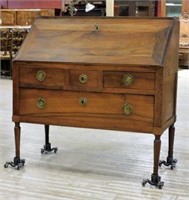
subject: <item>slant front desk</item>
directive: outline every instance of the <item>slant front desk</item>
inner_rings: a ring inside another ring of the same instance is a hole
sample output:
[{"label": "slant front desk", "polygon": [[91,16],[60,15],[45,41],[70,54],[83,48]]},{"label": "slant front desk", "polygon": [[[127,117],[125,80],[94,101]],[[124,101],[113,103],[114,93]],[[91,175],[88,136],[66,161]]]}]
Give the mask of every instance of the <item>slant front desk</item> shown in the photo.
[{"label": "slant front desk", "polygon": [[[15,122],[15,131],[16,155],[13,162],[7,162],[4,167],[8,167],[9,164],[18,169],[23,166],[25,161],[20,158],[20,122],[41,124],[45,125],[46,141],[41,153],[54,150],[56,152],[57,149],[52,148],[49,139],[49,125],[56,125],[124,131],[137,132],[145,133],[154,134],[155,138],[154,143],[154,166],[151,179],[144,179],[142,183],[144,186],[147,182],[160,188],[164,185],[158,173],[158,168],[162,163],[174,169],[176,161],[173,157],[174,129],[174,124],[176,120],[176,99],[178,56],[179,42],[179,20],[172,18],[103,18],[99,17],[85,18],[74,18],[41,18],[36,20],[15,59],[13,69],[13,122]],[[161,136],[167,128],[169,131],[169,147],[168,156],[166,161],[159,161],[161,141]]]}]

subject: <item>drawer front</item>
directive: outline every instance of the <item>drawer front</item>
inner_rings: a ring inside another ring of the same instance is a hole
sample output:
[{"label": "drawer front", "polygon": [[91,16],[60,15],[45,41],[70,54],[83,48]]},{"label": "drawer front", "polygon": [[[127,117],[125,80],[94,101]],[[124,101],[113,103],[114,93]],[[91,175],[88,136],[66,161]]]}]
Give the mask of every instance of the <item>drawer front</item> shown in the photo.
[{"label": "drawer front", "polygon": [[81,70],[70,70],[69,73],[69,86],[75,87],[88,88],[86,87],[92,88],[90,87],[96,88],[98,85],[98,73],[97,71]]},{"label": "drawer front", "polygon": [[104,72],[104,87],[107,88],[123,88],[147,90],[154,90],[155,88],[155,73],[150,73],[132,72],[120,72],[106,71],[108,72]]},{"label": "drawer front", "polygon": [[39,13],[32,11],[18,11],[17,14],[16,18],[17,22],[17,25],[32,25],[32,24]]},{"label": "drawer front", "polygon": [[105,117],[110,116],[114,118],[122,116],[123,118],[128,119],[143,121],[153,122],[153,117],[154,97],[152,96],[139,95],[113,94],[109,94],[82,92],[70,92],[49,90],[24,89],[24,88],[20,90],[20,106],[19,110],[21,115],[36,114],[65,114],[70,115],[91,114],[89,115],[97,114],[101,115]]},{"label": "drawer front", "polygon": [[1,10],[1,13],[2,25],[15,25],[16,23],[16,19],[15,21],[16,16],[16,12],[14,11],[5,11]]},{"label": "drawer front", "polygon": [[59,69],[35,68],[20,67],[20,86],[23,87],[29,87],[44,88],[61,89],[64,87],[64,79],[65,74],[63,69]]}]

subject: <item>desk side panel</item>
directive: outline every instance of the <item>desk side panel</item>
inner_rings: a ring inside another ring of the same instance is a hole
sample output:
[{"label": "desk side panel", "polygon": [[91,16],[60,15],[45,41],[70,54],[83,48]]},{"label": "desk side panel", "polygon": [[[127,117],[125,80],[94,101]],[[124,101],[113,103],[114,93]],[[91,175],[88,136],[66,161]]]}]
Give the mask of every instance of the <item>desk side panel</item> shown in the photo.
[{"label": "desk side panel", "polygon": [[165,64],[163,78],[163,123],[166,123],[169,119],[174,118],[175,118],[176,121],[176,109],[177,89],[177,77],[179,58],[179,21],[175,21],[174,26],[170,40],[170,42],[167,48],[167,54],[165,58]]},{"label": "desk side panel", "polygon": [[[13,81],[13,116],[15,115],[19,115],[19,80],[20,76],[19,71],[19,63],[13,62],[13,69],[12,67],[13,75],[12,77]],[[14,119],[13,120],[14,122]]]}]

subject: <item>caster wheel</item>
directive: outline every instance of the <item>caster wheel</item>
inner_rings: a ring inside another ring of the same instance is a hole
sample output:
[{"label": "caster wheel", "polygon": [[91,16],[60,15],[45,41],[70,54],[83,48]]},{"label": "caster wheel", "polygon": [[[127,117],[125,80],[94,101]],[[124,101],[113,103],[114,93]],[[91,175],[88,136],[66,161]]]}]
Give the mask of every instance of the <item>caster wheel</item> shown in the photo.
[{"label": "caster wheel", "polygon": [[57,153],[58,149],[59,148],[54,148],[54,153]]},{"label": "caster wheel", "polygon": [[143,180],[142,182],[142,186],[145,187],[146,184],[146,180]]},{"label": "caster wheel", "polygon": [[159,182],[157,186],[159,188],[157,189],[162,189],[164,185],[164,182]]},{"label": "caster wheel", "polygon": [[24,167],[25,164],[25,159],[22,159],[21,162]]},{"label": "caster wheel", "polygon": [[44,154],[44,149],[41,149],[41,154]]},{"label": "caster wheel", "polygon": [[175,167],[171,166],[171,170],[173,170],[173,168]]},{"label": "caster wheel", "polygon": [[20,170],[20,166],[16,166],[15,168],[16,170]]},{"label": "caster wheel", "polygon": [[162,189],[163,186],[161,185],[156,186],[159,188],[157,189]]},{"label": "caster wheel", "polygon": [[158,165],[159,165],[160,168],[161,166],[163,162],[164,161],[160,160]]},{"label": "caster wheel", "polygon": [[4,163],[4,168],[8,168],[8,163],[6,163],[5,165]]}]

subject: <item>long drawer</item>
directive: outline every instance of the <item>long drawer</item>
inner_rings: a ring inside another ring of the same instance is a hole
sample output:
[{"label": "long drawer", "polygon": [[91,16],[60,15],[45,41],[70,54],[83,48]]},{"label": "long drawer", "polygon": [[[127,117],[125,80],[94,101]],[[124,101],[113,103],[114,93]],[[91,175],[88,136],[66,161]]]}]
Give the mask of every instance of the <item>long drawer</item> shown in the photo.
[{"label": "long drawer", "polygon": [[122,116],[126,119],[139,120],[153,122],[153,117],[154,113],[153,109],[154,103],[154,96],[137,95],[117,94],[91,93],[89,92],[76,92],[48,90],[24,89],[20,89],[20,115],[45,114],[50,114],[54,113],[59,114],[99,114],[105,117],[110,116],[114,117],[118,116]]}]

